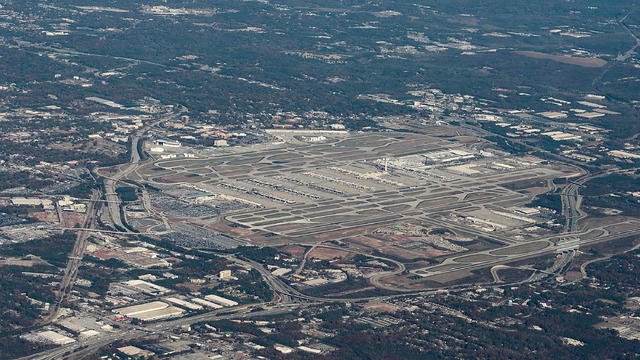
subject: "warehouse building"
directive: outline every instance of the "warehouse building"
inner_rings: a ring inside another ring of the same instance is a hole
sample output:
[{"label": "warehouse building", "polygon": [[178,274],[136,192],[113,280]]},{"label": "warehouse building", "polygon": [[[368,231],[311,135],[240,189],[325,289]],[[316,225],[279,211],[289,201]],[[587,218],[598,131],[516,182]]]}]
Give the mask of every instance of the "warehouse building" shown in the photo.
[{"label": "warehouse building", "polygon": [[159,301],[152,302],[115,309],[114,312],[115,312],[124,316],[144,321],[151,321],[180,316],[186,311],[182,309]]}]

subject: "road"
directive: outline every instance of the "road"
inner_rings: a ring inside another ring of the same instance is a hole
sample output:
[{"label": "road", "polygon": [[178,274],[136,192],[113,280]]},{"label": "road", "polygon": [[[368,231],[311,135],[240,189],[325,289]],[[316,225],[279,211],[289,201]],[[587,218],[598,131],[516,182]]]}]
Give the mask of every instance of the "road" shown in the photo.
[{"label": "road", "polygon": [[295,274],[300,274],[304,268],[306,264],[309,254],[319,245],[317,244],[313,244],[304,254],[303,258],[300,264],[296,270],[295,269]]},{"label": "road", "polygon": [[601,73],[592,81],[592,86],[599,91],[598,86],[602,84],[605,77],[617,64],[625,62],[630,58],[635,55],[636,51],[640,45],[640,39],[629,27],[625,22],[628,17],[632,12],[633,10],[626,13],[622,18],[614,20],[616,24],[626,31],[634,41],[634,44],[626,51],[624,53],[620,52],[616,58],[608,62]]},{"label": "road", "polygon": [[120,200],[116,192],[116,186],[118,182],[136,169],[140,160],[140,155],[138,151],[138,142],[140,141],[138,136],[134,135],[131,139],[131,158],[129,163],[119,170],[117,174],[109,177],[104,177],[105,196],[110,217],[114,225],[125,232],[127,228],[122,220],[120,210]]},{"label": "road", "polygon": [[640,40],[625,22],[626,18],[628,17],[631,12],[629,12],[621,19],[616,22],[627,31],[630,36],[634,39],[635,43],[632,47],[623,54],[618,55],[615,61],[623,62],[635,55],[636,51],[640,45]]},{"label": "road", "polygon": [[[445,274],[463,270],[475,270],[525,259],[559,252],[564,250],[566,245],[562,243],[557,244],[551,244],[540,250],[530,251],[519,254],[507,255],[500,257],[496,257],[491,259],[467,263],[456,263],[453,261],[448,261],[445,265],[452,265],[442,269],[440,265],[432,266],[437,270],[430,270],[430,268],[424,268],[412,270],[411,272],[421,276],[426,277]],[[632,230],[624,231],[618,233],[600,236],[590,239],[579,239],[570,247],[575,248],[618,239],[630,236],[635,236],[640,235],[640,227]],[[488,251],[482,252],[487,253]]]},{"label": "road", "polygon": [[[231,308],[225,308],[193,316],[168,321],[152,323],[123,330],[119,332],[88,339],[77,343],[70,344],[27,357],[23,359],[58,359],[63,357],[75,359],[84,357],[115,341],[133,339],[139,337],[163,333],[182,326],[209,320],[210,321],[225,319],[248,318],[257,316],[282,314],[306,307],[329,302],[341,302],[380,301],[390,298],[409,295],[431,295],[437,293],[437,290],[421,291],[396,295],[345,299],[332,299],[313,297],[302,294],[284,283],[260,264],[252,260],[240,259],[232,255],[225,255],[226,258],[239,264],[259,271],[268,285],[276,294],[275,299],[268,303],[242,305]],[[572,258],[571,253],[567,256],[560,254],[556,262],[548,270],[554,272],[567,265]],[[640,234],[640,228],[608,236],[613,237],[627,236],[631,234]],[[553,247],[533,254],[528,254],[524,256],[535,256],[539,254],[554,251]],[[590,243],[611,240],[606,236],[593,239]],[[472,268],[479,264],[465,264],[463,268]],[[403,267],[389,273],[404,271]],[[485,263],[481,267],[486,267],[492,265]],[[68,353],[73,355],[64,355]]]},{"label": "road", "polygon": [[43,325],[49,323],[57,318],[60,307],[70,293],[77,275],[77,271],[85,252],[90,232],[84,229],[94,228],[97,211],[99,207],[96,202],[100,197],[101,193],[95,189],[91,198],[87,205],[86,211],[81,230],[76,235],[76,240],[71,254],[69,255],[63,278],[58,289],[56,302],[50,306],[49,315],[42,320]]},{"label": "road", "polygon": [[246,259],[240,259],[231,255],[226,255],[225,258],[236,263],[253,269],[257,271],[262,275],[263,279],[272,290],[274,293],[275,297],[274,301],[278,303],[286,303],[291,301],[295,298],[311,300],[315,300],[299,292],[283,282],[260,264],[252,260]]},{"label": "road", "polygon": [[[389,297],[370,297],[343,299],[321,298],[304,295],[281,280],[257,262],[246,259],[240,259],[232,255],[224,255],[228,259],[237,263],[257,270],[274,293],[274,300],[268,303],[248,305],[222,309],[202,314],[169,321],[148,324],[125,329],[117,333],[101,336],[34,355],[30,359],[57,359],[63,357],[66,352],[74,352],[73,358],[80,357],[93,353],[99,348],[117,340],[125,340],[151,334],[162,333],[181,326],[207,320],[214,320],[276,314],[288,312],[318,303],[370,301]],[[138,150],[139,137],[136,133],[131,140],[131,158],[128,164],[121,165],[115,175],[105,177],[105,195],[108,210],[114,224],[125,229],[120,210],[120,201],[115,191],[117,184],[138,168],[140,157]],[[477,261],[469,263],[456,263],[449,269],[433,272],[429,275],[455,271],[477,269],[525,258],[556,252],[561,249],[561,245],[553,242],[554,238],[547,238],[548,246],[542,249],[489,260]],[[566,232],[580,236],[576,226],[577,221],[581,215],[579,189],[581,184],[594,177],[586,175],[577,181],[566,186],[563,194],[567,217]],[[65,279],[61,284],[61,303],[70,290],[85,247],[89,230],[79,230],[76,243],[65,273]],[[370,282],[378,288],[406,292],[402,295],[428,293],[396,288],[382,282],[384,278],[402,273],[407,271],[402,263],[384,258],[364,254],[367,256],[393,262],[396,266],[394,270],[378,273],[370,278]],[[591,239],[579,240],[579,245],[585,245],[640,233],[639,229],[611,235],[607,234]],[[560,255],[551,270],[560,269],[568,264],[572,257]],[[450,204],[436,206],[431,210],[445,211],[450,209]],[[91,229],[93,220],[86,219],[82,229]],[[501,238],[496,240],[504,243],[518,245],[514,240]],[[143,202],[147,208],[150,202],[148,196],[143,193]],[[332,248],[347,251],[351,250],[317,244],[313,246]],[[93,206],[86,213],[96,214]],[[254,311],[257,305],[266,309]],[[304,269],[304,260],[298,270]],[[309,252],[304,255],[306,260]]]},{"label": "road", "polygon": [[169,331],[185,325],[190,325],[204,321],[213,321],[225,319],[232,319],[283,314],[312,304],[301,304],[292,303],[288,304],[273,304],[265,305],[266,309],[255,311],[256,304],[238,306],[233,308],[225,308],[189,317],[185,317],[169,321],[153,323],[122,330],[102,336],[89,338],[89,339],[70,344],[29,356],[20,359],[56,360],[63,358],[78,359],[94,353],[102,347],[119,340],[127,340],[149,335],[165,333]]},{"label": "road", "polygon": [[566,186],[562,193],[563,201],[563,213],[566,217],[565,232],[570,233],[575,232],[577,221],[587,215],[580,209],[582,198],[578,190],[587,182],[594,179],[618,173],[633,173],[639,169],[637,168],[630,168],[628,169],[620,169],[610,170],[592,174],[588,173]]}]

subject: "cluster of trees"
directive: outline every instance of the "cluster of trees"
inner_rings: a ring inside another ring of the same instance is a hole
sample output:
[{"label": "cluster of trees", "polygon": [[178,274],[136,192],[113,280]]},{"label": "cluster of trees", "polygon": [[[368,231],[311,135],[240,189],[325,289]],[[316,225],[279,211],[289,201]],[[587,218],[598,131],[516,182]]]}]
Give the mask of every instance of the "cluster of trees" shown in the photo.
[{"label": "cluster of trees", "polygon": [[604,283],[619,288],[637,289],[638,284],[640,284],[640,251],[634,251],[628,253],[617,255],[606,261],[598,262],[591,264],[588,268],[589,274],[600,280]]},{"label": "cluster of trees", "polygon": [[504,138],[499,136],[486,136],[485,139],[496,144],[499,148],[511,154],[518,155],[526,154],[528,152],[527,148],[520,144]]},{"label": "cluster of trees", "polygon": [[135,201],[139,198],[138,197],[136,193],[136,189],[132,187],[128,186],[124,186],[116,188],[116,192],[122,201]]},{"label": "cluster of trees", "polygon": [[[580,313],[572,313],[560,310],[535,310],[528,314],[519,313],[520,309],[511,308],[507,314],[501,313],[493,314],[513,316],[523,319],[522,323],[505,328],[483,326],[482,322],[470,323],[455,316],[442,316],[437,313],[422,313],[419,317],[411,313],[397,313],[393,316],[401,316],[407,323],[382,329],[364,329],[358,326],[352,326],[352,320],[342,321],[338,320],[337,328],[342,330],[337,336],[331,339],[331,344],[340,349],[324,358],[357,359],[432,359],[455,358],[494,359],[509,359],[520,358],[543,359],[557,358],[562,359],[580,358],[584,359],[623,358],[636,353],[640,348],[638,342],[625,340],[610,332],[597,329],[593,326],[601,320],[596,316]],[[584,346],[566,346],[563,341],[564,336],[584,342]],[[474,319],[481,319],[487,316],[474,316],[491,306],[486,305],[471,312]],[[534,325],[545,329],[541,331],[532,330]]]},{"label": "cluster of trees", "polygon": [[119,164],[127,162],[129,158],[128,154],[123,152],[116,155],[111,155],[104,152],[92,151],[83,152],[71,149],[56,149],[46,146],[46,144],[32,143],[21,143],[5,140],[0,140],[0,158],[6,160],[10,160],[11,155],[20,154],[20,160],[27,165],[36,165],[43,161],[53,163],[57,163],[76,160],[85,162],[90,161],[96,161],[103,166],[107,166]]},{"label": "cluster of trees", "polygon": [[223,258],[203,259],[185,259],[174,268],[174,272],[178,275],[186,277],[202,277],[206,275],[212,275],[218,273],[226,268],[227,261]]},{"label": "cluster of trees", "polygon": [[640,204],[634,196],[628,195],[623,195],[621,196],[601,196],[584,198],[583,203],[584,205],[594,207],[612,209],[621,210],[624,215],[634,217],[640,217]]},{"label": "cluster of trees", "polygon": [[49,266],[37,265],[32,267],[8,266],[0,266],[0,315],[0,358],[7,359],[23,356],[33,352],[43,350],[48,346],[35,344],[19,338],[20,330],[34,325],[41,315],[40,306],[32,302],[29,298],[51,303],[55,300],[53,296],[53,289],[47,284],[52,280],[23,275],[21,271],[51,273],[56,270]]},{"label": "cluster of trees", "polygon": [[13,256],[20,257],[29,254],[35,255],[57,267],[64,267],[67,261],[67,257],[73,248],[76,236],[73,232],[66,231],[62,234],[53,235],[47,238],[37,239],[22,243],[12,244],[6,246],[0,247],[0,255]]},{"label": "cluster of trees", "polygon": [[[267,335],[254,324],[240,323],[228,320],[220,320],[208,323],[212,326],[223,331],[244,333],[256,336],[258,338],[251,340],[256,343],[265,346],[272,346],[275,344],[282,344],[288,346],[294,347],[298,346],[297,340],[304,338],[305,336],[300,332],[301,328],[300,322],[287,320],[276,322],[275,327],[273,332]],[[204,327],[202,331],[207,331]]]},{"label": "cluster of trees", "polygon": [[613,193],[621,193],[629,191],[638,191],[638,185],[640,182],[640,178],[634,175],[620,174],[611,174],[606,176],[594,178],[588,181],[581,189],[581,194],[585,196],[598,196]]},{"label": "cluster of trees", "polygon": [[54,183],[51,179],[45,179],[37,177],[29,172],[25,170],[20,171],[0,171],[0,190],[3,190],[18,187],[25,187],[29,189],[39,189],[46,186],[50,185]]},{"label": "cluster of trees", "polygon": [[[122,278],[123,278],[120,268],[117,263],[120,260],[114,259],[110,259],[97,265],[94,263],[80,266],[77,277],[91,281],[91,285],[88,290],[104,296],[108,292],[110,283],[115,282]],[[113,264],[117,266],[109,266]],[[95,261],[91,260],[89,261],[93,262]]]},{"label": "cluster of trees", "polygon": [[269,264],[275,264],[274,256],[278,253],[277,249],[270,247],[243,246],[242,246],[235,249],[235,253],[246,258],[253,260],[257,262]]},{"label": "cluster of trees", "polygon": [[46,349],[55,347],[55,345],[49,344],[41,344],[35,343],[22,339],[19,336],[13,335],[11,336],[0,336],[0,358],[7,359],[17,358],[38,352],[46,350]]},{"label": "cluster of trees", "polygon": [[261,274],[256,270],[253,269],[248,272],[248,274],[239,278],[237,282],[239,286],[239,290],[251,295],[255,295],[264,301],[271,301],[273,297],[273,293],[266,283],[262,279]]},{"label": "cluster of trees", "polygon": [[[623,211],[624,215],[637,217],[640,216],[640,204],[635,197],[626,192],[637,191],[640,178],[634,175],[620,174],[611,174],[606,176],[593,179],[587,182],[580,192],[585,196],[583,205],[604,208],[611,208]],[[615,197],[610,195],[615,193]]]},{"label": "cluster of trees", "polygon": [[561,198],[559,194],[551,193],[546,193],[544,194],[540,194],[535,197],[530,203],[526,204],[527,207],[538,207],[538,206],[553,210],[560,214],[562,213],[562,202]]}]

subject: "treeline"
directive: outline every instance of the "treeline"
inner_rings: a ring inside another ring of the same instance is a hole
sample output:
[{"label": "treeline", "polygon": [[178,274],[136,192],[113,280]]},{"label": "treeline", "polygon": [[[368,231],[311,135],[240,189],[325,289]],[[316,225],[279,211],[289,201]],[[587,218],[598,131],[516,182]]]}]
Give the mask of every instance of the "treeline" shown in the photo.
[{"label": "treeline", "polygon": [[11,155],[19,154],[22,161],[27,165],[37,165],[42,161],[52,163],[57,163],[76,160],[84,162],[92,161],[96,161],[102,166],[110,166],[128,162],[129,158],[129,153],[120,153],[115,156],[109,155],[103,152],[84,152],[73,150],[53,149],[49,147],[25,143],[21,143],[5,140],[0,140],[0,158],[6,161],[11,160]]}]

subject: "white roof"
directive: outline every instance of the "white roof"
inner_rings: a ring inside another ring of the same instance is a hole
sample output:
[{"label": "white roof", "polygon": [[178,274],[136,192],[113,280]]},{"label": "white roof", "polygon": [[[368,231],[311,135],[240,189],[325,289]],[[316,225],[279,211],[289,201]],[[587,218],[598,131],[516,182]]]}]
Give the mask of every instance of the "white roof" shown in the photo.
[{"label": "white roof", "polygon": [[234,306],[238,305],[238,303],[232,300],[231,300],[212,294],[205,296],[205,299],[218,304],[225,306]]},{"label": "white roof", "polygon": [[75,342],[75,340],[71,338],[55,332],[50,330],[46,330],[48,331],[43,331],[38,333],[37,336],[41,338],[46,341],[56,344],[62,345],[71,343]]},{"label": "white roof", "polygon": [[143,313],[145,312],[158,310],[167,308],[169,305],[163,302],[157,301],[136,305],[115,309],[114,312],[127,316],[131,316]]}]

